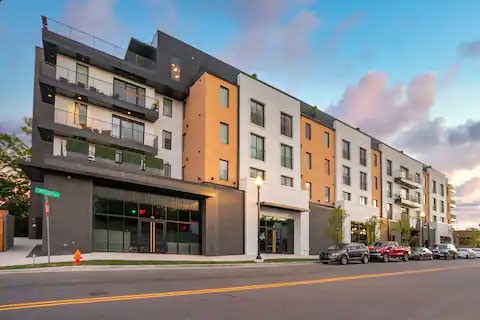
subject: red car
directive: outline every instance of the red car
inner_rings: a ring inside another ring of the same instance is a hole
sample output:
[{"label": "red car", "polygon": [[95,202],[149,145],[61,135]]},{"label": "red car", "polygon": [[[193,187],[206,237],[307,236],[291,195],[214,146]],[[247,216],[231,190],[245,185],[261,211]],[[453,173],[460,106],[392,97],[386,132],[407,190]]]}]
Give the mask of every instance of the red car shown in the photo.
[{"label": "red car", "polygon": [[369,246],[370,256],[370,260],[383,260],[384,262],[388,262],[392,259],[401,259],[406,262],[408,261],[411,254],[411,250],[410,247],[406,247],[400,246],[397,242],[393,241],[376,241]]}]

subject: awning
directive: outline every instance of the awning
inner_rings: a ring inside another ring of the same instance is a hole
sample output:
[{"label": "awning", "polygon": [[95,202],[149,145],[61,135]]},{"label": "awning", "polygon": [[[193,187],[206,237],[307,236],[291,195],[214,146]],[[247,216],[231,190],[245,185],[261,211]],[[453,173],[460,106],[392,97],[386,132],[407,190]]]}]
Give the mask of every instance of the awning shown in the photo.
[{"label": "awning", "polygon": [[260,205],[265,206],[283,209],[288,210],[296,211],[301,212],[309,212],[310,210],[309,208],[305,208],[294,206],[292,206],[281,204],[269,202],[262,202],[261,200]]}]

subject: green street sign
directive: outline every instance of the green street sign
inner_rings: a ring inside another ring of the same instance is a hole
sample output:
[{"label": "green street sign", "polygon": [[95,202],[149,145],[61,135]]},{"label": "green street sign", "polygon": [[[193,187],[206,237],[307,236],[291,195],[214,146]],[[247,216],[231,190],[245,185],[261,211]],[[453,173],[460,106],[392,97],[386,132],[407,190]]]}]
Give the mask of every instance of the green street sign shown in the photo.
[{"label": "green street sign", "polygon": [[36,186],[34,190],[36,194],[39,194],[52,197],[55,198],[60,198],[60,192],[55,191],[42,188]]}]

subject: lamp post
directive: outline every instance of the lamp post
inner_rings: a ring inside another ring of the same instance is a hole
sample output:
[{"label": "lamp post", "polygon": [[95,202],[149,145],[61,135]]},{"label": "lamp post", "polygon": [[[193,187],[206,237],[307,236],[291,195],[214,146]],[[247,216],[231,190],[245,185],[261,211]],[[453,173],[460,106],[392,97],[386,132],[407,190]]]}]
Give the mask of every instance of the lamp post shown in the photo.
[{"label": "lamp post", "polygon": [[257,188],[257,209],[258,227],[257,246],[257,255],[256,259],[259,260],[263,259],[262,258],[260,254],[260,188],[261,188],[263,184],[263,180],[261,176],[257,176],[255,181]]},{"label": "lamp post", "polygon": [[422,248],[424,244],[423,243],[423,221],[425,216],[426,216],[425,212],[421,211],[423,212],[420,212],[420,245]]}]

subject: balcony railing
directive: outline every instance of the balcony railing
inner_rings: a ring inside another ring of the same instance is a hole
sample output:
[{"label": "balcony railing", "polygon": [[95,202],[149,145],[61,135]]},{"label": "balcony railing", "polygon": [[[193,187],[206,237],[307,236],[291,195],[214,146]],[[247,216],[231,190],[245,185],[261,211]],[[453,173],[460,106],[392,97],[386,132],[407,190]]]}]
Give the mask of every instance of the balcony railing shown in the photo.
[{"label": "balcony railing", "polygon": [[414,175],[408,172],[401,170],[399,170],[395,172],[395,180],[398,182],[413,188],[421,188],[422,184],[421,177],[417,176],[419,175]]},{"label": "balcony railing", "polygon": [[107,41],[88,33],[53,19],[42,16],[43,27],[50,31],[93,48],[118,58],[128,61],[145,68],[151,68],[155,65],[153,61],[143,56],[137,54],[124,48]]},{"label": "balcony railing", "polygon": [[403,202],[403,201],[407,201],[412,202],[417,204],[421,204],[421,198],[414,194],[397,194],[396,197],[396,199]]},{"label": "balcony railing", "polygon": [[156,148],[158,148],[158,136],[136,129],[132,127],[128,128],[122,127],[107,121],[96,119],[61,109],[55,108],[55,123],[62,124],[104,135],[124,140],[132,141],[140,144]]},{"label": "balcony railing", "polygon": [[53,66],[45,62],[46,65],[56,68],[56,79],[63,82],[73,84],[89,90],[93,92],[97,92],[110,97],[127,102],[140,107],[158,111],[159,101],[154,98],[134,92],[125,88],[121,88],[113,83],[90,76],[58,65]]}]

